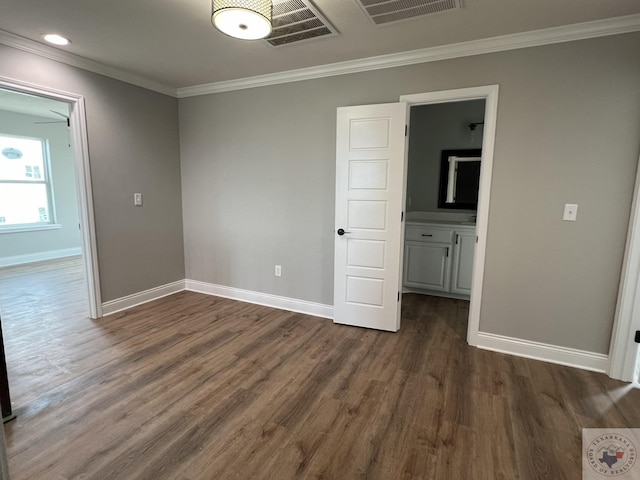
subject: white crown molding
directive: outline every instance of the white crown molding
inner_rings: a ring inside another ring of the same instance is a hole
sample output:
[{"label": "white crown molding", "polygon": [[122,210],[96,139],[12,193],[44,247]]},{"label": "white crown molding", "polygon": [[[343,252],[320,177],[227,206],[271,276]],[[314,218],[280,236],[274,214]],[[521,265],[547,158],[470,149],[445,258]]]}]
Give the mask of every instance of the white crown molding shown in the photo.
[{"label": "white crown molding", "polygon": [[573,41],[640,31],[640,14],[631,15],[496,37],[361,59],[239,79],[179,88],[177,89],[119,69],[22,37],[0,29],[0,44],[135,85],[170,96],[182,98],[327,77],[464,57]]},{"label": "white crown molding", "polygon": [[526,340],[487,333],[479,332],[477,338],[477,347],[483,349],[567,366],[603,373],[607,372],[609,365],[609,359],[608,355]]},{"label": "white crown molding", "polygon": [[150,90],[174,97],[176,97],[177,93],[175,88],[156,82],[134,74],[129,73],[77,55],[57,49],[0,29],[0,43],[7,46],[33,54],[85,70],[112,78]]},{"label": "white crown molding", "polygon": [[177,88],[177,98],[182,98],[258,87],[342,75],[457,58],[573,41],[640,31],[640,14],[633,15],[526,32],[405,52],[288,71],[188,87]]}]

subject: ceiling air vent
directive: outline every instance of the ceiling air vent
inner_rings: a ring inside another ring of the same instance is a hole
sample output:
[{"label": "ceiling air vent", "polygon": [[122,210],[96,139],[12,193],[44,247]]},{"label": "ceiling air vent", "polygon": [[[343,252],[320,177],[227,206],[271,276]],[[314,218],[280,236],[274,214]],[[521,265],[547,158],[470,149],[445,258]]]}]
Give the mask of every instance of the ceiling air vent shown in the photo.
[{"label": "ceiling air vent", "polygon": [[458,10],[462,8],[462,0],[388,0],[384,1],[380,0],[355,0],[358,2],[365,13],[375,25],[383,25],[407,20],[418,17],[436,14],[453,10]]},{"label": "ceiling air vent", "polygon": [[271,35],[265,40],[273,46],[280,46],[325,37],[338,35],[338,33],[332,25],[326,20],[309,0],[286,0],[279,2],[274,0],[273,4],[272,25],[273,29]]}]

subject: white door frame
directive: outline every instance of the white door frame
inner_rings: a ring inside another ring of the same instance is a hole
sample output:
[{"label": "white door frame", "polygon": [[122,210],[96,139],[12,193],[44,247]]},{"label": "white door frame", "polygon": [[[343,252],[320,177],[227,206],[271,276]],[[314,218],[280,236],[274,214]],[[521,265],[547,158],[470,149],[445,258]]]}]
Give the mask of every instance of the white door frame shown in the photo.
[{"label": "white door frame", "polygon": [[484,132],[483,136],[482,155],[476,225],[476,232],[477,242],[474,257],[467,339],[468,345],[477,346],[479,329],[482,295],[486,250],[487,232],[489,213],[491,184],[496,130],[499,86],[497,85],[483,86],[400,96],[400,101],[412,106],[473,100],[485,100]]},{"label": "white door frame", "polygon": [[611,340],[609,358],[609,376],[613,378],[628,382],[637,381],[637,376],[639,345],[633,342],[635,331],[640,329],[640,191],[640,163],[636,178],[635,188],[630,216],[625,250]]},{"label": "white door frame", "polygon": [[75,163],[79,217],[81,228],[81,239],[88,300],[89,316],[94,319],[102,317],[102,310],[98,269],[97,250],[89,158],[84,97],[76,94],[48,88],[0,76],[0,87],[68,103],[70,108],[71,137]]}]

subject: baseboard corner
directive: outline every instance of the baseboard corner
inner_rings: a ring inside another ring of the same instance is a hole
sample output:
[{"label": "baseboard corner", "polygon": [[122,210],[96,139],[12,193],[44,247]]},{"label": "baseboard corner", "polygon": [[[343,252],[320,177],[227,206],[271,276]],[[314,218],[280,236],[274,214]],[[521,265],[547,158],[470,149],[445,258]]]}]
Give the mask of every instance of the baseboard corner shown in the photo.
[{"label": "baseboard corner", "polygon": [[178,280],[178,281],[156,287],[130,295],[102,303],[102,316],[106,316],[167,296],[185,290],[185,280]]}]

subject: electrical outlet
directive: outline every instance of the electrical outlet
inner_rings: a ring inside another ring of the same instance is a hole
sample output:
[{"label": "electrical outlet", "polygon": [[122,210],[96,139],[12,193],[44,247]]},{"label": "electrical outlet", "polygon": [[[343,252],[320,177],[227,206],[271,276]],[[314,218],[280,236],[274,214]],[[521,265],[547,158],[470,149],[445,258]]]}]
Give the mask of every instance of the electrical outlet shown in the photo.
[{"label": "electrical outlet", "polygon": [[563,221],[576,221],[577,219],[577,215],[578,205],[576,204],[565,204],[564,209]]},{"label": "electrical outlet", "polygon": [[275,265],[275,275],[276,277],[280,277],[281,275],[281,265]]},{"label": "electrical outlet", "polygon": [[134,206],[142,206],[143,202],[142,195],[142,193],[134,193]]}]

